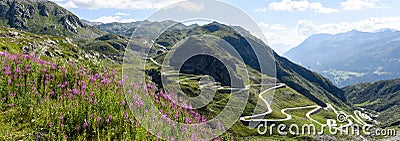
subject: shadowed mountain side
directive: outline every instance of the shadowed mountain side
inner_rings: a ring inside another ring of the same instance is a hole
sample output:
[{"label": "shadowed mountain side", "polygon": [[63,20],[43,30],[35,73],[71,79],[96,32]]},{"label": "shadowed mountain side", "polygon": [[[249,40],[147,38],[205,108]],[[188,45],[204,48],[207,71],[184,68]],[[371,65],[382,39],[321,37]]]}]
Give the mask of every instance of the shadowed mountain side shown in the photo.
[{"label": "shadowed mountain side", "polygon": [[395,80],[390,80],[374,82],[370,83],[365,83],[353,85],[343,88],[349,103],[353,104],[354,106],[363,108],[374,111],[379,113],[377,117],[378,121],[382,122],[382,125],[387,127],[400,125],[398,119],[400,118],[398,113],[400,112],[400,79],[393,79]]},{"label": "shadowed mountain side", "polygon": [[[223,39],[234,47],[239,53],[247,65],[259,71],[267,73],[266,75],[277,77],[279,81],[288,85],[311,99],[315,102],[322,106],[327,106],[323,103],[331,102],[338,106],[345,106],[346,108],[344,101],[346,101],[343,91],[335,86],[327,79],[300,66],[295,64],[284,58],[278,55],[261,41],[250,34],[244,34],[244,36],[232,28],[228,26],[215,22],[202,26],[198,26],[191,28],[183,28],[179,29],[175,28],[171,28],[162,34],[155,42],[165,45],[166,48],[170,48],[181,40],[193,35],[204,34],[211,35]],[[266,60],[269,62],[262,62],[268,65],[262,66],[265,68],[260,68],[259,60]],[[276,74],[267,74],[275,71],[270,70],[276,63]],[[268,70],[266,71],[260,71],[262,70]]]}]

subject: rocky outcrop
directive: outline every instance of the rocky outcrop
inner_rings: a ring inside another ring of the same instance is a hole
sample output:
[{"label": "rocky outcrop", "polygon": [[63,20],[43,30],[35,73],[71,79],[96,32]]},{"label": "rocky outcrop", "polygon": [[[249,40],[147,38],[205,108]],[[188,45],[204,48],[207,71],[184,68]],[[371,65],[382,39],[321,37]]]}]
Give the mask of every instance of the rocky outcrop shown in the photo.
[{"label": "rocky outcrop", "polygon": [[78,17],[71,15],[66,15],[62,17],[61,16],[60,20],[66,29],[72,32],[77,33],[78,33],[77,29],[79,28],[83,28],[84,26],[82,22],[80,21]]},{"label": "rocky outcrop", "polygon": [[[80,29],[88,30],[92,30],[91,28],[82,22],[77,16],[65,9],[52,2],[45,0],[0,0],[0,19],[0,23],[7,24],[2,26],[6,26],[19,29],[20,29],[34,33],[42,34],[46,34],[60,36],[75,36],[79,34]],[[91,34],[98,31],[88,32]]]}]

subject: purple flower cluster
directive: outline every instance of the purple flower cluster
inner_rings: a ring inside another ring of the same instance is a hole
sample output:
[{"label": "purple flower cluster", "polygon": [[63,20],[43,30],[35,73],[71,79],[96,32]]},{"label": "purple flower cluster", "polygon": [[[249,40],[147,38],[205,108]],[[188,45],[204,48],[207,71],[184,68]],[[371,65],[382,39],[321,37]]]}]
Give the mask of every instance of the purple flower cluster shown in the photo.
[{"label": "purple flower cluster", "polygon": [[[116,132],[111,130],[121,130],[121,133],[125,132],[123,127],[137,128],[133,130],[140,130],[142,124],[134,120],[136,119],[142,119],[147,117],[135,117],[129,115],[130,110],[136,110],[145,108],[144,113],[154,113],[157,109],[146,109],[146,104],[143,99],[142,94],[145,94],[153,100],[161,114],[160,116],[149,114],[150,118],[148,121],[156,126],[165,125],[170,125],[174,127],[179,127],[179,124],[189,124],[198,125],[207,122],[207,117],[200,114],[189,105],[184,104],[180,106],[172,101],[178,100],[176,93],[166,93],[150,83],[131,83],[132,89],[126,91],[123,89],[127,84],[127,77],[121,80],[115,70],[110,71],[106,69],[100,70],[89,69],[82,67],[78,67],[78,64],[71,62],[68,65],[63,62],[54,63],[39,59],[38,57],[29,55],[16,55],[0,52],[0,75],[4,77],[0,80],[0,85],[6,86],[4,90],[9,93],[0,93],[0,106],[10,108],[18,106],[25,108],[29,111],[27,119],[37,119],[37,115],[44,117],[39,120],[45,120],[31,124],[46,123],[38,126],[51,128],[54,133],[65,139],[75,138],[76,134],[95,133],[105,130],[108,132]],[[191,136],[195,141],[202,137],[197,133]],[[165,136],[166,139],[175,140],[174,137]],[[222,124],[217,127],[223,129]],[[48,107],[44,110],[40,107]],[[124,98],[131,98],[130,100]]]}]

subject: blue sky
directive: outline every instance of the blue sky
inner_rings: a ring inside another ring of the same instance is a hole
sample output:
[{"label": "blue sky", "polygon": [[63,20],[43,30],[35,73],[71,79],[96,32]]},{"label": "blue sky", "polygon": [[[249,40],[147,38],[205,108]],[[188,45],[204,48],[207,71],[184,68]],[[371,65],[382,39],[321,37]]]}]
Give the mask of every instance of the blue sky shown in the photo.
[{"label": "blue sky", "polygon": [[[300,43],[312,34],[325,33],[335,34],[350,31],[354,29],[367,32],[372,32],[384,28],[388,28],[400,30],[400,0],[327,0],[323,1],[313,0],[222,0],[239,8],[248,14],[260,27],[269,45],[281,54]],[[130,22],[143,20],[156,11],[168,5],[185,0],[88,0],[52,0],[76,14],[81,18],[86,20],[106,23],[113,22]]]}]

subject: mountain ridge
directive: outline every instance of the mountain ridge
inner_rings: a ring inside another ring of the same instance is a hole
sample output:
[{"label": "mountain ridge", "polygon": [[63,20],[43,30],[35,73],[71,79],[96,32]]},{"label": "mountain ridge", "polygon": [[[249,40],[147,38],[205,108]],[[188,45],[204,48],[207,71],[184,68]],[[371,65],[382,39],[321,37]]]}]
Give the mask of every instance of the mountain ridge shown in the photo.
[{"label": "mountain ridge", "polygon": [[323,75],[328,78],[340,87],[364,82],[370,82],[388,79],[392,79],[400,77],[400,73],[398,73],[400,69],[400,59],[397,54],[400,50],[400,31],[386,30],[374,33],[368,32],[362,32],[354,30],[352,31],[333,35],[329,34],[319,34],[311,36],[298,46],[292,49],[284,55],[291,60]]},{"label": "mountain ridge", "polygon": [[22,30],[38,34],[44,34],[56,36],[66,36],[80,38],[89,38],[99,36],[100,32],[94,28],[82,22],[79,17],[75,15],[71,12],[53,2],[46,0],[0,0],[0,25],[13,28],[22,29]]},{"label": "mountain ridge", "polygon": [[[170,21],[153,22],[147,21],[127,23],[117,23],[94,25],[107,34],[102,36],[85,38],[80,38],[82,41],[75,41],[80,47],[73,44],[82,54],[72,54],[84,60],[88,58],[94,58],[94,60],[100,60],[105,58],[104,55],[108,55],[114,62],[117,66],[125,50],[133,48],[127,48],[130,38],[141,41],[137,45],[138,49],[146,46],[142,44],[152,44],[153,46],[163,48],[150,54],[160,63],[167,51],[172,49],[173,45],[183,39],[196,34],[209,34],[224,40],[233,46],[244,60],[246,67],[255,83],[263,79],[262,75],[273,76],[281,83],[285,83],[288,86],[276,91],[277,95],[272,107],[281,109],[296,106],[318,105],[323,107],[327,107],[327,104],[331,104],[340,110],[349,111],[352,107],[346,103],[351,96],[346,95],[345,91],[337,87],[327,79],[321,75],[305,68],[292,62],[288,59],[279,55],[268,46],[261,40],[253,36],[247,31],[240,27],[233,27],[215,22],[201,26],[198,25],[186,26],[181,23]],[[181,70],[188,73],[192,72],[196,75],[201,75],[207,70],[206,75],[211,75],[223,84],[228,86],[229,81],[227,76],[226,70],[223,70],[224,65],[214,58],[208,57],[190,59]],[[260,53],[263,57],[273,60],[270,65],[276,65],[276,74],[259,74],[263,68],[258,67],[260,63],[255,53]],[[220,101],[206,106],[207,109],[211,107],[210,113],[201,113],[208,116],[216,113],[211,110],[217,111],[222,109],[229,96],[225,94],[224,96],[218,95],[214,98]],[[251,105],[242,113],[249,115],[253,113],[250,109],[255,107],[258,103],[256,95],[252,95],[249,100]],[[191,83],[187,83],[182,89],[190,94],[194,95],[199,89]],[[149,65],[151,71],[147,75],[153,79],[162,74],[153,70],[159,67]],[[171,25],[175,25],[161,35],[156,41],[149,40],[158,33],[165,27],[169,27]],[[284,118],[278,109],[274,109],[276,112],[266,118]],[[144,30],[138,31],[142,34],[138,36],[131,35],[136,29],[138,25],[142,25]],[[323,118],[334,118],[325,113],[330,108],[325,108],[318,117]],[[75,32],[65,28],[69,33],[65,35],[71,36],[80,36],[81,32]],[[253,131],[247,131],[238,130],[233,132],[237,135],[242,135]],[[83,58],[85,51],[93,52],[94,55]],[[61,45],[53,47],[62,46],[65,39],[60,39],[55,41]],[[302,115],[297,115],[293,117],[303,121]],[[231,128],[234,129],[243,129],[248,127],[241,125],[244,128]],[[44,0],[32,1],[35,2],[47,2]],[[125,105],[125,101],[121,101],[121,105]],[[61,33],[54,36],[64,36]],[[197,44],[202,47],[208,47],[201,44]],[[72,17],[71,21],[76,20]],[[71,51],[66,50],[67,54]],[[307,136],[305,139],[312,138]],[[71,49],[66,46],[65,49]],[[194,40],[200,42],[202,40]],[[153,63],[149,60],[149,64]],[[192,69],[196,67],[198,70]],[[119,105],[119,101],[115,104]],[[80,122],[79,125],[84,125]],[[93,28],[88,26],[89,29]],[[240,123],[239,121],[235,126]],[[153,80],[154,83],[158,83]],[[253,133],[252,135],[258,135]],[[118,115],[113,116],[118,117]]]},{"label": "mountain ridge", "polygon": [[396,126],[400,125],[399,120],[395,120],[400,118],[398,114],[394,114],[399,112],[400,98],[400,78],[396,79],[390,80],[385,80],[374,82],[364,83],[348,86],[343,89],[347,98],[349,103],[350,103],[357,107],[365,108],[379,113],[377,118],[383,122],[383,126],[389,127],[392,126]]},{"label": "mountain ridge", "polygon": [[215,22],[208,24],[178,31],[176,29],[170,30],[166,30],[155,42],[160,44],[168,48],[172,47],[177,41],[198,33],[210,34],[220,38],[231,44],[239,53],[242,56],[245,63],[254,69],[260,71],[259,65],[254,51],[263,51],[262,54],[269,58],[275,58],[275,62],[277,71],[276,77],[283,83],[286,83],[297,91],[303,94],[322,106],[326,108],[326,102],[331,102],[346,107],[344,94],[342,90],[333,85],[330,81],[321,76],[293,63],[286,59],[278,55],[269,47],[260,40],[249,34],[240,35],[235,29],[226,25]]}]

